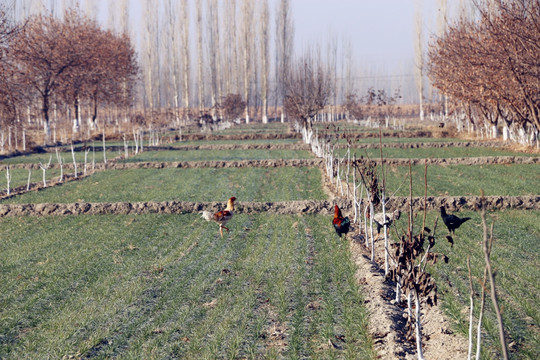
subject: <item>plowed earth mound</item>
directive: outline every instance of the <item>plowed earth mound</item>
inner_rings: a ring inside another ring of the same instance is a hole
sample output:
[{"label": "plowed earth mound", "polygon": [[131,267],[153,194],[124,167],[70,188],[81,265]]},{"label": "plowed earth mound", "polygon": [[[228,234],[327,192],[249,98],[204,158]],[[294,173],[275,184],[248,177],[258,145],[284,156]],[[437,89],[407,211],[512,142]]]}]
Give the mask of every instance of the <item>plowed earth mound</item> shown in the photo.
[{"label": "plowed earth mound", "polygon": [[[145,214],[149,213],[166,214],[174,214],[195,213],[203,210],[216,211],[223,208],[223,203],[211,202],[166,201],[164,202],[137,202],[89,203],[85,202],[77,203],[10,204],[0,204],[0,216],[36,216],[59,215],[106,214]],[[335,203],[346,212],[350,213],[352,209],[352,201],[335,199],[319,201],[314,200],[271,202],[239,202],[236,207],[238,213],[258,213],[262,212],[277,214],[333,214],[333,207]],[[486,197],[486,209],[499,209],[514,208],[526,210],[535,209],[540,211],[540,195],[533,196],[499,197],[500,196]],[[428,209],[436,209],[444,204],[451,212],[465,208],[473,209],[480,205],[480,197],[428,197]],[[396,197],[389,200],[388,208],[408,209],[409,198],[403,197]],[[424,198],[413,198],[413,208],[418,211],[422,210]]]},{"label": "plowed earth mound", "polygon": [[[116,170],[144,168],[231,168],[254,167],[292,167],[296,166],[321,167],[325,160],[316,158],[318,159],[294,159],[286,160],[278,159],[256,160],[218,161],[217,160],[199,161],[157,162],[132,162],[126,163],[111,161],[106,164],[102,163],[95,164],[95,170],[101,170],[112,169]],[[491,156],[489,157],[471,157],[449,158],[407,159],[409,158],[390,158],[384,159],[384,163],[390,165],[399,165],[403,166],[411,164],[414,165],[437,165],[441,166],[448,165],[495,165],[518,164],[540,164],[540,157],[500,156]],[[40,169],[39,164],[14,164],[9,166],[12,169]],[[73,163],[67,163],[63,165],[63,169],[73,169]],[[53,169],[61,167],[57,164],[51,164],[49,168]],[[378,163],[381,159],[373,159]],[[79,163],[78,168],[82,167]]]}]

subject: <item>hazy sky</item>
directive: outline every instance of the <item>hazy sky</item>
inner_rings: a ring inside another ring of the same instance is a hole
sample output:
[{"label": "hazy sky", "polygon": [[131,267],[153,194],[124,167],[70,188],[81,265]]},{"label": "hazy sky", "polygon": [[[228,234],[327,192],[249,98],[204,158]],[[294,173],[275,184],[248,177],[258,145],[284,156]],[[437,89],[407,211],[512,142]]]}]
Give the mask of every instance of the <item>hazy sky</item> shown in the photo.
[{"label": "hazy sky", "polygon": [[[355,52],[355,59],[361,63],[383,62],[389,64],[394,64],[403,60],[412,61],[414,50],[415,16],[418,0],[292,0],[292,10],[295,22],[296,47],[323,42],[332,37],[337,37],[341,42],[344,38],[351,42]],[[422,4],[423,12],[423,22],[426,29],[426,40],[436,23],[438,8],[438,0],[424,0]],[[270,0],[277,5],[280,0]],[[459,0],[449,0],[450,4]]]}]

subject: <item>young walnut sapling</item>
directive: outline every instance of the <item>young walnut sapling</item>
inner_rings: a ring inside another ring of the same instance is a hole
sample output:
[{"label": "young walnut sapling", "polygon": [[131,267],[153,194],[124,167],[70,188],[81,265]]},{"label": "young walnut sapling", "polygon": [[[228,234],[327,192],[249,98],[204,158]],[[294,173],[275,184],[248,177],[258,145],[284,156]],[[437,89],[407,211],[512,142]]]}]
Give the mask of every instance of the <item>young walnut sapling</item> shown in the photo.
[{"label": "young walnut sapling", "polygon": [[11,193],[11,188],[10,184],[11,184],[12,177],[9,166],[6,166],[6,170],[7,186],[7,195],[9,196]]},{"label": "young walnut sapling", "polygon": [[40,162],[39,165],[43,172],[43,186],[45,187],[47,186],[46,179],[46,171],[50,166],[52,159],[52,155],[51,155],[49,160],[47,164],[46,165]]},{"label": "young walnut sapling", "polygon": [[[412,341],[416,337],[418,359],[424,359],[422,349],[422,337],[421,304],[423,301],[430,306],[437,305],[437,286],[433,278],[426,270],[427,263],[434,264],[440,259],[448,264],[448,257],[443,254],[435,253],[431,251],[436,242],[435,233],[437,225],[437,218],[434,225],[433,235],[429,228],[425,227],[421,233],[416,235],[409,234],[401,236],[400,241],[391,245],[394,251],[392,255],[395,266],[389,272],[388,277],[400,285],[401,290],[409,297],[413,297],[415,304],[414,318],[409,315],[406,326],[406,336],[407,340]],[[408,314],[412,314],[412,305],[409,301]]]}]

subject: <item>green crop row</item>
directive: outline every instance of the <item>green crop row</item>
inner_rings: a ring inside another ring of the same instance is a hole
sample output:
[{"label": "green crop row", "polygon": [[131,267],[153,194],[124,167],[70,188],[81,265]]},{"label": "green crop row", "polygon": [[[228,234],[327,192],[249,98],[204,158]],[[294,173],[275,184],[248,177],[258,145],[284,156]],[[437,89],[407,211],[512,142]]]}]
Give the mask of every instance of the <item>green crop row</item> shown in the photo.
[{"label": "green crop row", "polygon": [[198,149],[200,150],[164,151],[146,151],[135,156],[129,157],[121,162],[155,161],[160,162],[189,161],[198,161],[217,160],[224,161],[247,160],[282,159],[307,159],[315,157],[310,151],[304,150],[242,150],[238,149],[230,150],[214,150]]},{"label": "green crop row", "polygon": [[[427,196],[480,196],[480,189],[484,190],[486,196],[521,196],[538,194],[538,181],[540,177],[540,167],[535,164],[514,164],[510,165],[447,165],[443,166],[435,165],[428,166],[427,173]],[[409,196],[409,166],[385,166],[387,196]],[[425,190],[424,176],[425,170],[424,165],[413,165],[412,169],[412,196],[424,196]],[[382,185],[382,178],[381,167],[378,166],[379,187]],[[348,180],[352,180],[352,171]]]},{"label": "green crop row", "polygon": [[[38,165],[40,163],[47,165],[49,161],[53,164],[58,164],[57,154],[53,152],[54,153],[36,153],[5,158],[0,161],[0,167],[5,168],[5,166],[12,164],[34,164]],[[91,149],[86,156],[87,162],[89,165],[93,161],[97,163],[105,161],[102,148],[96,146],[95,150]],[[73,164],[73,159],[71,151],[62,150],[59,154],[64,164]],[[75,158],[78,163],[84,164],[85,159],[85,155],[84,151],[75,151]],[[106,151],[107,161],[123,154],[123,152]]]},{"label": "green crop row", "polygon": [[[166,358],[271,358],[372,359],[376,358],[367,328],[367,316],[355,277],[355,266],[348,252],[348,245],[335,235],[328,216],[237,215],[228,223],[232,231],[221,238],[214,223],[209,223],[194,215],[87,216],[5,218],[0,220],[0,291],[0,357],[4,359],[91,358],[161,359]],[[335,341],[340,350],[328,346],[329,340]]]},{"label": "green crop row", "polygon": [[180,169],[176,168],[150,169],[109,170],[96,173],[79,181],[71,182],[58,186],[47,188],[41,191],[28,193],[1,201],[5,203],[38,203],[105,202],[170,201],[174,200],[189,201],[225,201],[233,195],[240,201],[281,201],[315,199],[313,200],[325,200],[327,196],[322,189],[321,180],[321,173],[318,169],[301,167],[295,168],[282,168],[219,168],[198,168]]},{"label": "green crop row", "polygon": [[[407,149],[391,148],[383,148],[383,158],[449,158],[472,157],[501,156],[538,156],[538,154],[527,153],[486,147],[430,147],[426,148],[412,148]],[[374,159],[381,159],[380,149],[376,148],[364,149],[357,149],[351,148],[351,156],[356,153],[356,158],[363,157]],[[335,155],[342,159],[347,153],[347,149],[337,149]]]}]

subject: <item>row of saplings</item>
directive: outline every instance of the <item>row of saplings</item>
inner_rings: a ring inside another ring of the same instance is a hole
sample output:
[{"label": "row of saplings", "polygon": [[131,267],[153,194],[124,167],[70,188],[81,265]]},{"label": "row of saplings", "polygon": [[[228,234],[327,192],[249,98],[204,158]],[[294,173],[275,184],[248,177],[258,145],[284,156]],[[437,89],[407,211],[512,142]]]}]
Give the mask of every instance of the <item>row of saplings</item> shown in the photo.
[{"label": "row of saplings", "polygon": [[[400,217],[401,211],[387,212],[386,207],[387,202],[382,137],[382,131],[379,132],[380,142],[380,163],[362,156],[358,159],[353,151],[354,137],[350,131],[342,130],[332,124],[309,140],[313,153],[324,160],[327,177],[343,197],[352,200],[354,215],[354,222],[358,225],[359,235],[363,231],[366,248],[371,249],[371,261],[375,262],[375,253],[373,227],[375,222],[378,232],[384,229],[384,264],[386,277],[394,281],[396,285],[396,304],[400,303],[402,291],[406,294],[408,319],[406,326],[406,338],[412,340],[416,339],[418,359],[424,359],[422,345],[421,303],[424,302],[431,306],[437,303],[437,287],[433,278],[426,270],[427,263],[434,264],[441,258],[447,263],[448,256],[433,251],[436,241],[437,217],[432,230],[426,226],[427,202],[427,161],[425,166],[424,179],[425,186],[422,229],[416,232],[413,226],[412,173],[412,166],[409,162],[409,218],[407,232],[401,235],[397,243],[389,244],[387,231],[391,224]],[[490,259],[492,236],[488,236],[488,231],[485,213],[486,202],[482,191],[482,198],[480,206],[484,234],[483,247],[486,262],[480,301],[480,312],[478,317],[476,359],[480,359],[481,341],[481,329],[487,280],[490,280],[490,292],[496,315],[503,358],[508,359],[507,347],[504,335],[504,328],[497,300],[494,279],[491,268]],[[469,266],[470,300],[469,336],[468,359],[472,359],[473,331],[473,316],[474,294],[471,271]],[[441,206],[441,217],[451,234],[462,224],[469,219],[446,214],[445,208]],[[333,223],[339,236],[349,230],[350,220],[343,216],[336,205]],[[348,150],[342,158],[337,157],[335,151],[340,139],[345,139]],[[453,246],[453,237],[449,234],[446,238]],[[380,207],[383,212],[375,213],[375,207]],[[414,317],[412,302],[416,303]],[[382,185],[379,179],[379,174],[382,174]],[[377,166],[384,167],[378,172]]]},{"label": "row of saplings", "polygon": [[[418,233],[414,234],[413,221],[413,209],[410,205],[408,226],[406,234],[401,235],[398,242],[387,246],[387,228],[399,218],[402,213],[398,210],[388,215],[384,212],[372,215],[366,210],[366,215],[370,219],[372,260],[374,247],[373,224],[377,225],[377,232],[384,228],[385,242],[385,269],[386,277],[392,280],[396,285],[396,303],[400,303],[402,291],[407,297],[407,322],[405,328],[405,336],[407,340],[412,341],[416,340],[418,359],[424,359],[422,348],[422,334],[421,307],[422,301],[430,306],[437,305],[437,286],[433,278],[426,270],[427,264],[434,264],[440,259],[448,263],[448,256],[433,251],[436,242],[437,216],[432,230],[426,226],[426,207],[424,207],[422,227]],[[481,337],[480,332],[484,306],[487,278],[490,280],[492,299],[499,324],[500,336],[504,358],[508,359],[502,321],[495,292],[495,285],[490,263],[492,240],[488,235],[484,201],[480,204],[484,236],[484,249],[486,264],[482,286],[481,303],[477,338],[476,359],[480,359]],[[226,209],[214,213],[207,211],[201,211],[202,217],[208,221],[213,221],[219,224],[220,234],[223,238],[223,229],[230,231],[225,225],[233,217],[235,197],[231,197],[228,201]],[[471,219],[467,217],[461,218],[452,214],[447,214],[445,208],[441,207],[441,217],[449,232],[445,239],[453,245],[454,241],[451,235],[466,221]],[[350,230],[351,220],[343,216],[339,207],[335,205],[332,223],[336,232],[340,237],[347,234]],[[472,341],[474,293],[469,262],[468,260],[471,294],[468,360],[472,358]],[[365,208],[372,210],[381,202],[380,192],[384,193],[384,187],[373,192],[371,197],[373,201]],[[367,247],[369,237],[366,230],[365,242]],[[388,258],[392,263],[392,268],[387,265]],[[377,166],[373,161],[369,166]],[[413,315],[413,299],[415,311]],[[375,177],[376,172],[370,172]],[[426,197],[423,204],[427,204]]]},{"label": "row of saplings", "polygon": [[[387,230],[401,215],[401,211],[397,210],[387,213],[385,211],[373,214],[373,210],[381,201],[380,193],[385,191],[375,186],[371,186],[370,204],[366,205],[366,220],[370,220],[371,237],[365,231],[365,247],[369,247],[368,240],[371,238],[372,260],[374,261],[373,252],[374,246],[373,225],[376,224],[378,235],[384,228],[385,246],[385,276],[396,284],[396,304],[400,303],[402,291],[407,297],[407,322],[405,328],[405,338],[409,341],[416,341],[418,359],[423,360],[422,338],[421,305],[423,301],[430,306],[437,305],[437,286],[433,278],[426,270],[427,264],[435,264],[440,258],[447,264],[449,260],[447,255],[433,251],[436,241],[436,233],[439,216],[435,220],[432,230],[426,226],[426,209],[424,205],[422,228],[416,234],[413,225],[412,194],[411,196],[408,226],[406,233],[401,235],[398,242],[388,244]],[[484,235],[483,247],[485,255],[486,267],[485,275],[482,283],[481,306],[479,318],[476,348],[476,359],[480,359],[481,341],[481,327],[485,298],[486,283],[489,277],[492,299],[497,317],[502,348],[503,359],[508,359],[502,320],[496,296],[494,278],[491,271],[490,258],[492,242],[492,236],[488,237],[488,233],[485,212],[485,200],[482,193],[482,200],[480,206]],[[441,205],[440,210],[441,218],[449,233],[445,238],[453,247],[453,240],[452,233],[471,217],[460,217],[447,213],[445,207]],[[332,224],[339,237],[349,232],[351,220],[343,216],[339,207],[335,205]],[[472,359],[473,335],[473,317],[474,293],[470,268],[470,258],[467,262],[469,269],[470,291],[470,315],[468,359]],[[376,171],[369,171],[370,179],[365,178],[367,185],[377,183],[375,177]],[[369,165],[363,164],[363,168],[376,166],[376,162],[369,162]],[[424,199],[424,204],[427,204],[427,195]],[[390,258],[391,267],[387,263]],[[413,299],[414,301],[414,316],[413,313]],[[363,222],[367,227],[367,221]]]}]

